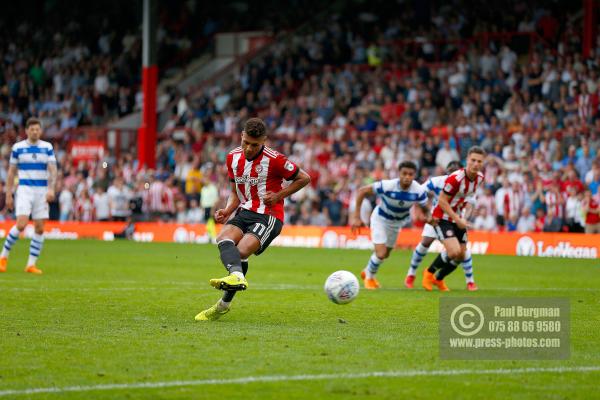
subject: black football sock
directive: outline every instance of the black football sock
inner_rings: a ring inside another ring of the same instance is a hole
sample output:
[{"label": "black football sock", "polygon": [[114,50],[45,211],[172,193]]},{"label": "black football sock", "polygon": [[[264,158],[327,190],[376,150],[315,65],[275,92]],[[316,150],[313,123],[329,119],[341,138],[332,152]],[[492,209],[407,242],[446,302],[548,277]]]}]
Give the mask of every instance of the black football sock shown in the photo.
[{"label": "black football sock", "polygon": [[453,262],[449,261],[451,262],[445,262],[443,267],[437,271],[435,275],[437,280],[442,280],[451,273],[457,268],[457,264]]},{"label": "black football sock", "polygon": [[441,254],[439,254],[428,269],[429,272],[431,273],[435,273],[438,269],[442,268],[445,263],[443,261]]},{"label": "black football sock", "polygon": [[220,257],[223,264],[230,274],[234,272],[238,272],[243,273],[243,267],[242,269],[241,259],[239,251],[233,241],[227,239],[218,243],[218,247],[220,252]]}]

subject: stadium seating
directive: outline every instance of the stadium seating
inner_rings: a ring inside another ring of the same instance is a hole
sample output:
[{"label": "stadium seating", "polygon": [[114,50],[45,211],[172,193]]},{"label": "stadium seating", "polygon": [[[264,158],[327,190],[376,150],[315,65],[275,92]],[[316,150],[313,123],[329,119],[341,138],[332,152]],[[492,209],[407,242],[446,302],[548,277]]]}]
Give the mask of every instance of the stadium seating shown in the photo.
[{"label": "stadium seating", "polygon": [[[173,113],[160,135],[157,171],[139,170],[132,154],[124,154],[104,166],[101,162],[75,166],[64,148],[59,154],[63,175],[60,198],[52,205],[53,215],[67,220],[84,218],[81,191],[94,192],[99,185],[108,190],[117,175],[125,178],[135,218],[203,222],[201,190],[216,187],[223,200],[229,192],[223,163],[228,150],[237,144],[244,119],[255,115],[265,119],[270,129],[270,144],[303,166],[313,178],[312,186],[294,195],[286,205],[288,223],[303,225],[345,225],[356,188],[377,179],[394,176],[397,163],[406,159],[419,162],[421,180],[442,172],[450,160],[463,159],[469,146],[480,143],[488,152],[485,193],[481,193],[472,221],[482,230],[582,230],[586,221],[580,210],[586,188],[597,198],[600,181],[600,135],[599,90],[600,50],[588,59],[583,59],[577,35],[570,34],[574,21],[556,28],[552,10],[537,8],[534,13],[517,9],[518,3],[509,2],[518,18],[495,18],[500,14],[488,9],[489,16],[443,10],[432,16],[409,15],[387,16],[382,6],[378,16],[355,9],[349,14],[333,14],[326,22],[301,29],[285,42],[275,43],[267,54],[244,65],[237,79],[225,85],[206,85],[174,99]],[[73,59],[40,86],[41,95],[26,108],[50,121],[45,133],[51,137],[82,123],[102,124],[109,117],[126,113],[135,108],[139,66],[135,35],[123,37],[122,51],[103,52],[99,37],[97,51],[64,41],[56,44],[62,52],[53,56]],[[4,76],[9,94],[3,104],[7,112],[0,173],[5,175],[7,150],[26,114],[19,111],[21,72],[15,62]],[[27,64],[31,83],[46,67],[42,57]],[[81,52],[85,60],[76,62]],[[417,26],[422,19],[430,23]]]}]

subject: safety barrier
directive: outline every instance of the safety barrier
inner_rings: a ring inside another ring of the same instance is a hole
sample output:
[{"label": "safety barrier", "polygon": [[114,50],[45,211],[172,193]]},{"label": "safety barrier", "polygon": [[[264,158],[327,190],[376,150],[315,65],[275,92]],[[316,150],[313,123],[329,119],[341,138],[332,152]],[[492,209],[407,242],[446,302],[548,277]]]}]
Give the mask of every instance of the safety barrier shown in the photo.
[{"label": "safety barrier", "polygon": [[[472,231],[469,234],[469,246],[473,254],[486,254],[597,259],[600,252],[600,235],[557,233],[507,233]],[[371,249],[369,228],[363,228],[356,235],[347,227],[285,226],[280,235],[272,244],[276,246],[315,248],[340,248]],[[132,239],[141,242],[211,243],[220,227],[208,227],[204,224],[136,223]],[[76,240],[82,238],[91,238],[108,241],[114,240],[125,230],[126,222],[95,222],[91,223],[71,222],[62,223],[56,222],[47,222],[45,232],[46,238],[51,239]],[[412,248],[419,242],[421,231],[414,229],[405,229],[400,232],[397,242],[398,248]],[[15,222],[0,222],[0,237],[4,237]],[[33,226],[29,224],[24,233],[25,238],[33,235]],[[432,251],[440,251],[442,247],[438,241],[432,245]]]}]

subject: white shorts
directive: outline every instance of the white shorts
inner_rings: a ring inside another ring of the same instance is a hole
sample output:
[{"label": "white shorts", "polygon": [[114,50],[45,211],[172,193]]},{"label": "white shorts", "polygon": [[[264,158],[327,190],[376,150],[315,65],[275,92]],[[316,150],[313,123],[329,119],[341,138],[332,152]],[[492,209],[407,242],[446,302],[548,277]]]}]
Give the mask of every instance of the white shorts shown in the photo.
[{"label": "white shorts", "polygon": [[378,215],[376,211],[372,213],[370,221],[371,236],[373,244],[385,244],[389,248],[395,248],[398,234],[400,228],[405,224],[402,222],[396,222],[392,223],[384,218]]},{"label": "white shorts", "polygon": [[31,219],[34,220],[49,219],[49,206],[46,200],[46,193],[44,192],[37,193],[33,192],[22,192],[17,190],[15,202],[16,206],[16,216],[23,216],[21,215],[30,216],[31,214]]},{"label": "white shorts", "polygon": [[432,225],[428,224],[425,224],[422,233],[421,237],[426,237],[436,239],[438,239],[438,236],[436,232],[435,233],[435,229]]}]

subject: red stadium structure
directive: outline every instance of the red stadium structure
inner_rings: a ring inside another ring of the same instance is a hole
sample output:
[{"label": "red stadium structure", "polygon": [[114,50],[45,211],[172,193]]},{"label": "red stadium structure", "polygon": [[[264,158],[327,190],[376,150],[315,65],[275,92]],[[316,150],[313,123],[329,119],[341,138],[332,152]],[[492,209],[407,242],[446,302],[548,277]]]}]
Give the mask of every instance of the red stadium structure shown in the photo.
[{"label": "red stadium structure", "polygon": [[157,17],[157,0],[144,0],[143,19],[143,68],[142,72],[143,102],[143,108],[141,124],[138,133],[138,152],[139,168],[145,167],[154,169],[156,165],[157,115],[156,117],[157,97],[158,67],[156,61],[156,55],[157,47],[156,43]]}]

